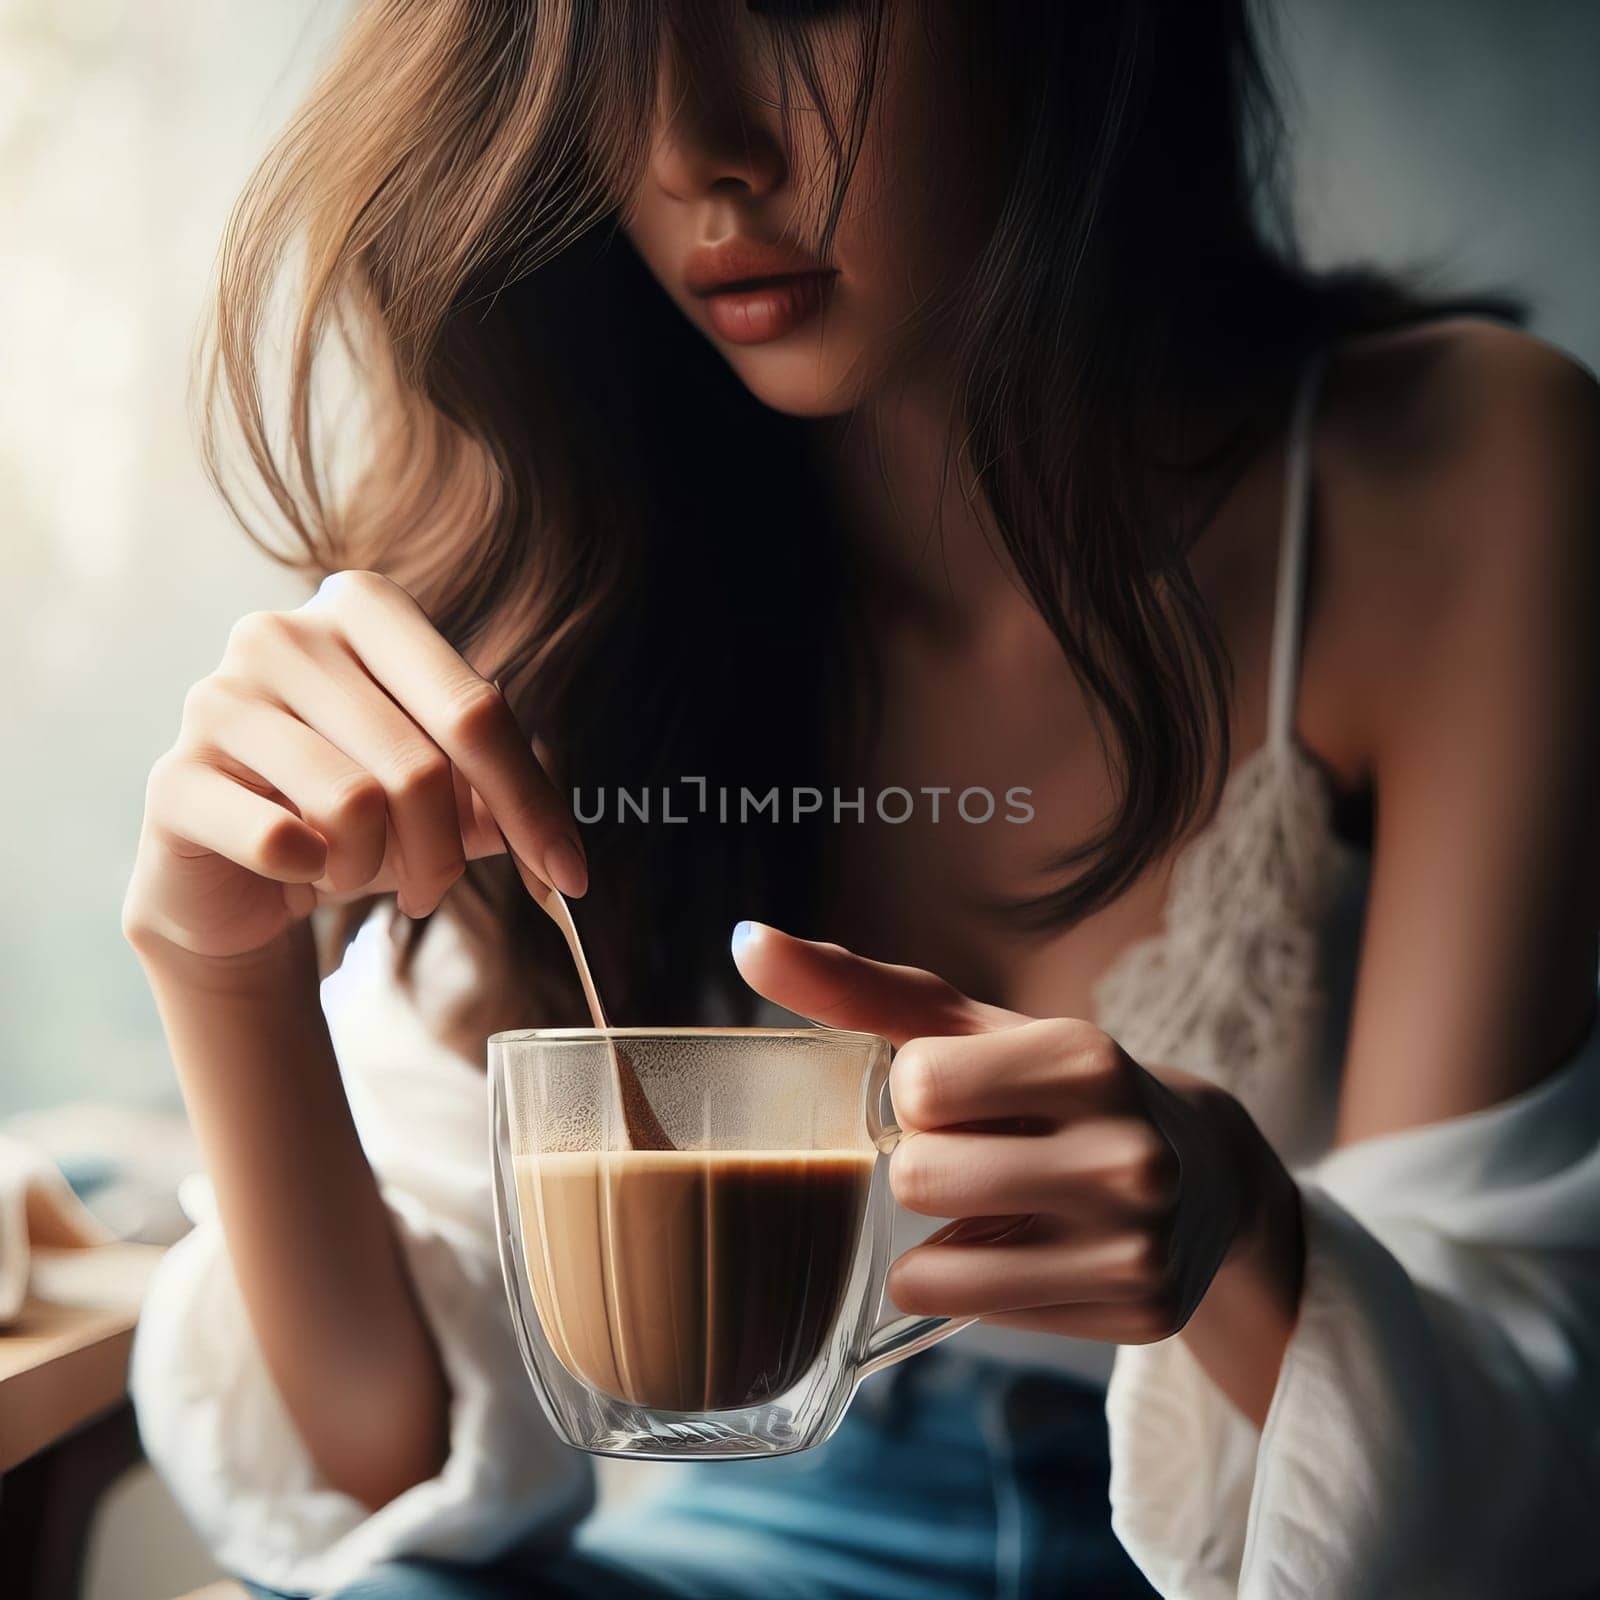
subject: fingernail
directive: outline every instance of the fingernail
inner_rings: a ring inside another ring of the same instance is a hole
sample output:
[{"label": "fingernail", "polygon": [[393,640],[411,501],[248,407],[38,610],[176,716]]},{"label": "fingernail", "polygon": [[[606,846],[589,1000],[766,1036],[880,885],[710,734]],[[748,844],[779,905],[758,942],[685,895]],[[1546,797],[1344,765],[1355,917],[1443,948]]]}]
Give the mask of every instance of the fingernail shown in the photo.
[{"label": "fingernail", "polygon": [[751,920],[741,920],[736,924],[731,937],[731,948],[736,955],[744,951],[758,938],[761,931],[761,925]]},{"label": "fingernail", "polygon": [[585,860],[578,846],[570,839],[560,838],[546,849],[543,859],[544,872],[548,881],[564,895],[570,898],[581,898],[586,892],[588,885],[588,873]]}]

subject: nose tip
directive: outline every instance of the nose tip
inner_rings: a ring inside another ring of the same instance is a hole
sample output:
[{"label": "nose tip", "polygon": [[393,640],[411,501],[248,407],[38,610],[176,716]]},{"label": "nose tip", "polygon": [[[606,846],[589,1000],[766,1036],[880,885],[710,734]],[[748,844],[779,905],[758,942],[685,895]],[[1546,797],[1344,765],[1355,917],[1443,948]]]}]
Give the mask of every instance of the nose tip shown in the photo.
[{"label": "nose tip", "polygon": [[746,129],[742,135],[711,136],[684,128],[681,124],[663,131],[655,146],[651,166],[661,187],[678,199],[692,199],[710,195],[761,197],[780,187],[788,169],[774,141],[760,130]]},{"label": "nose tip", "polygon": [[705,83],[681,86],[664,94],[651,151],[650,169],[660,187],[675,198],[692,199],[711,195],[761,197],[780,187],[789,173],[778,132],[754,114],[752,106],[730,89],[720,93]]}]

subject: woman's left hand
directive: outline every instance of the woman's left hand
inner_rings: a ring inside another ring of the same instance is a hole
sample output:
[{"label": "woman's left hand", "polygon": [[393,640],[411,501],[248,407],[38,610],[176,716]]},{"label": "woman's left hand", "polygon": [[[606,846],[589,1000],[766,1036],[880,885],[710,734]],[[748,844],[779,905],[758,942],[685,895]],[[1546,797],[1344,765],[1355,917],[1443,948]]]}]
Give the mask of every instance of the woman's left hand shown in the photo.
[{"label": "woman's left hand", "polygon": [[895,1115],[904,1132],[891,1157],[892,1192],[907,1210],[957,1221],[899,1258],[888,1279],[892,1299],[905,1312],[983,1317],[991,1322],[1117,1343],[1150,1343],[1183,1330],[1231,1253],[1287,1221],[1262,1212],[1296,1203],[1294,1186],[1244,1109],[1226,1092],[1194,1076],[1140,1066],[1100,1029],[1073,1018],[1036,1019],[972,1001],[929,972],[865,960],[837,946],[799,940],[761,925],[742,923],[733,943],[738,966],[751,986],[788,1009],[827,1024],[881,1033],[899,1048],[889,1076]]}]

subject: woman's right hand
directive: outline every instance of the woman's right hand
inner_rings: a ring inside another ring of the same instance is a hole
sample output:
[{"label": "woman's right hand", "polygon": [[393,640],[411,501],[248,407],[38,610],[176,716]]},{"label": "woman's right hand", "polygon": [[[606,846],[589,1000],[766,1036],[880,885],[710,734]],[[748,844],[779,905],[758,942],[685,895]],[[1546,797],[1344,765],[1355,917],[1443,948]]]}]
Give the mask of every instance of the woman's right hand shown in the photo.
[{"label": "woman's right hand", "polygon": [[397,584],[372,572],[346,571],[329,576],[310,600],[294,611],[252,613],[234,626],[219,668],[189,690],[177,739],[151,770],[137,859],[122,913],[125,934],[142,956],[173,954],[225,961],[250,956],[275,942],[323,900],[393,889],[403,912],[417,917],[434,908],[471,858],[511,849],[514,856],[568,896],[585,892],[586,868],[575,822],[498,690],[476,673],[436,631],[416,601]]}]

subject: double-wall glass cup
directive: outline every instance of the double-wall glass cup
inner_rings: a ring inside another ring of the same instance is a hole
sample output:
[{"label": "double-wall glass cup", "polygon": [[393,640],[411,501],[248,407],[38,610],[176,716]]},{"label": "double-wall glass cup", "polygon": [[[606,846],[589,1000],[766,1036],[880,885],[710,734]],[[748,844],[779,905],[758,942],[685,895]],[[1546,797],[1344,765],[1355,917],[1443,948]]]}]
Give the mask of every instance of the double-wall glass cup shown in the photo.
[{"label": "double-wall glass cup", "polygon": [[640,1458],[722,1459],[783,1454],[819,1444],[837,1427],[861,1379],[967,1325],[957,1318],[904,1317],[879,1325],[894,1208],[884,1159],[900,1135],[886,1106],[890,1044],[876,1035],[823,1028],[538,1030],[494,1034],[488,1044],[498,1244],[520,1349],[542,1404],[560,1438],[587,1451]]}]

